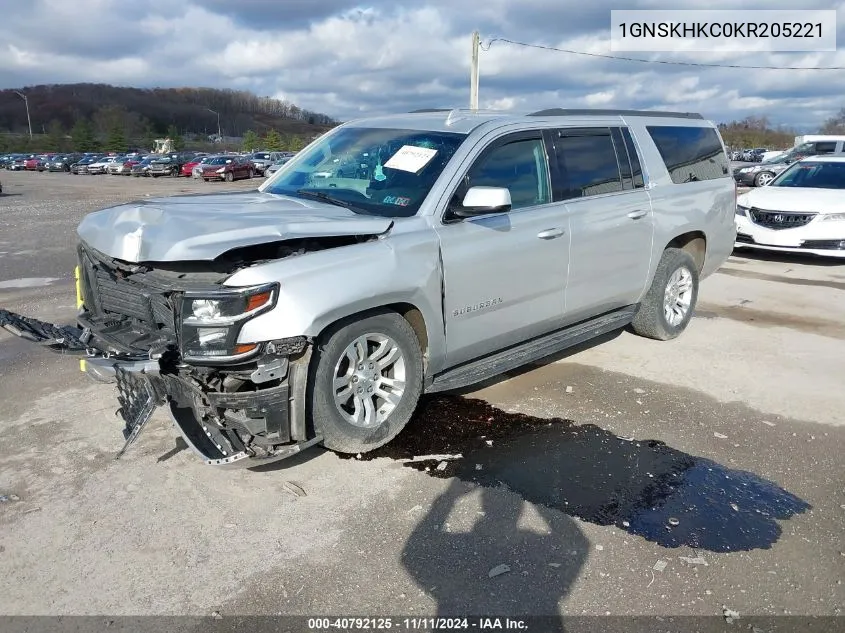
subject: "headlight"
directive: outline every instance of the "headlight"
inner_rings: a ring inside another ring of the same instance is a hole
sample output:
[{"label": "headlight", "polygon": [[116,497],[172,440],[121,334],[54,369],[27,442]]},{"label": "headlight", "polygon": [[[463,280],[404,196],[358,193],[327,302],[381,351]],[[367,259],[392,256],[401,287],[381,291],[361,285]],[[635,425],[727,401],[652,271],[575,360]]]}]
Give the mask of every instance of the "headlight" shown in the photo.
[{"label": "headlight", "polygon": [[221,168],[217,170],[216,169],[216,174],[217,173],[221,174],[225,172],[225,168]]},{"label": "headlight", "polygon": [[749,212],[750,208],[745,206],[737,205],[736,210],[736,215],[738,216],[742,216],[747,217]]},{"label": "headlight", "polygon": [[215,292],[187,291],[182,296],[180,345],[183,358],[187,360],[229,361],[248,357],[260,347],[256,343],[238,344],[237,339],[244,322],[272,308],[278,299],[278,283],[252,287],[225,289]]},{"label": "headlight", "polygon": [[820,221],[845,221],[845,213],[833,213],[835,214],[820,215]]}]

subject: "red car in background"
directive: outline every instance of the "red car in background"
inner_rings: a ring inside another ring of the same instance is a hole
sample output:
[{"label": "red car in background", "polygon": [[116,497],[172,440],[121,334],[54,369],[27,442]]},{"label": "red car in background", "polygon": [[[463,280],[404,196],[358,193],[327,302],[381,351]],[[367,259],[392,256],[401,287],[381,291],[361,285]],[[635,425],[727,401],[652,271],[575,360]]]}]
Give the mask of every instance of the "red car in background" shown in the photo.
[{"label": "red car in background", "polygon": [[197,154],[194,159],[186,163],[182,167],[181,172],[181,176],[191,177],[193,172],[194,167],[200,164],[208,156],[204,154]]},{"label": "red car in background", "polygon": [[40,160],[37,155],[31,155],[25,159],[24,166],[25,170],[30,171],[34,171],[38,169]]},{"label": "red car in background", "polygon": [[201,176],[205,181],[216,180],[223,180],[230,182],[236,179],[245,179],[254,177],[254,167],[251,161],[246,157],[234,155],[221,155],[211,157],[206,161],[199,164],[198,167],[201,171]]}]

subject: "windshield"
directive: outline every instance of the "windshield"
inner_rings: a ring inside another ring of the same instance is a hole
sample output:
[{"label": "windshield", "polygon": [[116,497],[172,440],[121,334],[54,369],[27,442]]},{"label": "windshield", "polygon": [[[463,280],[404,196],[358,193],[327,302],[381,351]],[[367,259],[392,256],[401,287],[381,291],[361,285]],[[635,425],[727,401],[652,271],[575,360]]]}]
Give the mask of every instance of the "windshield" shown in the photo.
[{"label": "windshield", "polygon": [[211,158],[204,162],[204,164],[215,165],[225,165],[227,162],[232,160],[231,157],[227,157],[217,157]]},{"label": "windshield", "polygon": [[769,187],[793,187],[827,189],[845,189],[845,162],[809,161],[804,160],[795,164],[770,183]]},{"label": "windshield", "polygon": [[465,134],[411,130],[356,127],[340,128],[325,136],[310,148],[302,152],[287,165],[275,173],[262,190],[266,192],[310,199],[319,198],[347,207],[357,213],[387,217],[409,217],[416,214],[425,198],[448,162],[465,138]]}]

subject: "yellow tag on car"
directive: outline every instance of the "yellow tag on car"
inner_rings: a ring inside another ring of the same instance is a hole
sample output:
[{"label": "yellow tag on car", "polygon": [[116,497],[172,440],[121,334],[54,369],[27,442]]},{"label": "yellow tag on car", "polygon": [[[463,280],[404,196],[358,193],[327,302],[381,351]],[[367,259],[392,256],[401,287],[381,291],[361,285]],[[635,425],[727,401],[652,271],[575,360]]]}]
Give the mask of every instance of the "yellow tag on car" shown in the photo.
[{"label": "yellow tag on car", "polygon": [[83,304],[82,291],[81,286],[80,267],[76,266],[74,270],[75,279],[76,295],[76,305],[77,309],[81,308]]}]

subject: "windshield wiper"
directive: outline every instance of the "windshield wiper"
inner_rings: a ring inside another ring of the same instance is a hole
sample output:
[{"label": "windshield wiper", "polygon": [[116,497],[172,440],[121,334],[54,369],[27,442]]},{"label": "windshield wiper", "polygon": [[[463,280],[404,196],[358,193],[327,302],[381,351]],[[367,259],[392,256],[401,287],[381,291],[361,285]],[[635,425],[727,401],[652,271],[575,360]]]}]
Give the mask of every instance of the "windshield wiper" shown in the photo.
[{"label": "windshield wiper", "polygon": [[343,207],[359,214],[367,214],[367,211],[345,200],[336,197],[323,191],[317,191],[310,189],[299,189],[295,192],[300,196],[310,198],[329,203],[334,205]]}]

